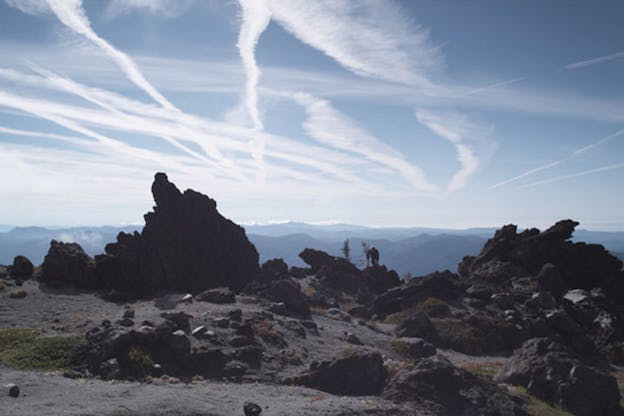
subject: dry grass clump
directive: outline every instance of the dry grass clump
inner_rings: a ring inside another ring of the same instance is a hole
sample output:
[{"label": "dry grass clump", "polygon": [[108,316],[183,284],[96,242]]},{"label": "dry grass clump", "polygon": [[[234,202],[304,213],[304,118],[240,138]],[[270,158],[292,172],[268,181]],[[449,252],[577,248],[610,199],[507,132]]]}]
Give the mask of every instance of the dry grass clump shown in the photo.
[{"label": "dry grass clump", "polygon": [[19,289],[10,293],[9,296],[10,298],[19,299],[25,298],[27,295],[27,291],[23,289]]},{"label": "dry grass clump", "polygon": [[479,355],[483,353],[484,334],[475,327],[461,319],[449,318],[435,318],[431,320],[437,331],[443,343],[448,347],[467,354],[475,355]]},{"label": "dry grass clump", "polygon": [[252,295],[238,295],[237,298],[238,301],[244,304],[253,304],[258,303],[258,300],[256,296]]},{"label": "dry grass clump", "polygon": [[435,297],[428,297],[427,299],[399,312],[390,315],[386,317],[385,322],[390,323],[399,323],[419,312],[425,312],[430,318],[437,317],[447,317],[451,313],[449,305],[445,302]]},{"label": "dry grass clump", "polygon": [[255,334],[260,337],[263,341],[269,344],[279,347],[284,347],[288,345],[282,333],[274,329],[272,325],[264,321],[256,323],[253,327]]}]

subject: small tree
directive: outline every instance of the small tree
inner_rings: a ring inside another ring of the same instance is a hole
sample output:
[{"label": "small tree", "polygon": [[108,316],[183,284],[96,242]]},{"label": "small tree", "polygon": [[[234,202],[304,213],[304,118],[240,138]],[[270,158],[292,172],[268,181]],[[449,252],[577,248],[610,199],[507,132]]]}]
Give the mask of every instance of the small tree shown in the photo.
[{"label": "small tree", "polygon": [[343,253],[345,259],[350,262],[351,260],[351,254],[350,256],[351,251],[349,243],[349,239],[347,238],[344,242],[341,250]]}]

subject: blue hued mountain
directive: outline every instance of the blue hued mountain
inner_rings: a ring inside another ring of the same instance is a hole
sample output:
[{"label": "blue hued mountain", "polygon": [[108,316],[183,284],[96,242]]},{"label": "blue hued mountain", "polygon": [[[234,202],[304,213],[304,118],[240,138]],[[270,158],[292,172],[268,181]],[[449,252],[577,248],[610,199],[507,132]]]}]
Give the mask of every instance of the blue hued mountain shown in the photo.
[{"label": "blue hued mountain", "polygon": [[[495,228],[476,228],[460,230],[417,227],[411,228],[374,228],[345,224],[319,225],[291,222],[279,224],[245,226],[248,236],[259,252],[261,262],[274,258],[282,258],[290,265],[301,266],[305,265],[297,255],[305,248],[314,248],[342,257],[345,239],[349,239],[350,257],[355,265],[364,266],[363,243],[377,247],[381,254],[381,262],[394,269],[402,276],[419,276],[438,270],[450,269],[454,271],[463,256],[478,254],[486,240],[493,235]],[[19,227],[10,228],[6,226],[7,231],[0,233],[0,264],[10,264],[16,255],[25,255],[36,264],[40,264],[46,254],[51,240],[79,243],[89,255],[102,253],[106,244],[115,240],[117,234],[121,231],[129,232],[140,230],[140,226],[73,227],[69,228]],[[604,232],[584,230],[576,230],[573,240],[602,244],[614,254],[624,259],[624,232]]]}]

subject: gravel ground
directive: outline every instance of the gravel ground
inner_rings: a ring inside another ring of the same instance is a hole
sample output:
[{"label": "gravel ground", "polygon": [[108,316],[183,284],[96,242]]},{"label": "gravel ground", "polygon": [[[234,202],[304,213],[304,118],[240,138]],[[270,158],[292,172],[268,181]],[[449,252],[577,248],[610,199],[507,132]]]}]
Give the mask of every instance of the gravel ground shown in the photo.
[{"label": "gravel ground", "polygon": [[[204,381],[190,384],[159,382],[149,383],[125,382],[110,382],[93,379],[70,379],[58,374],[17,371],[0,367],[0,383],[4,390],[0,397],[0,414],[8,416],[46,415],[117,416],[127,415],[146,416],[156,415],[183,416],[223,416],[244,415],[243,406],[246,401],[255,402],[263,408],[262,415],[306,416],[331,415],[427,415],[374,397],[341,397],[305,388],[259,384],[244,384],[209,382]],[[9,383],[14,383],[21,387],[21,395],[17,398],[9,397],[5,387]]]}]

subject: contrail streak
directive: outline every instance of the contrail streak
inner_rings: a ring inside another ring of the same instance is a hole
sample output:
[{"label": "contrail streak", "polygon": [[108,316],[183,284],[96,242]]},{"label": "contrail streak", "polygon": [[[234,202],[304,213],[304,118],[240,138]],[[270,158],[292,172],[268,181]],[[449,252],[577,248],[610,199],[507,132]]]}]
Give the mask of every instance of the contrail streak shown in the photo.
[{"label": "contrail streak", "polygon": [[63,24],[75,32],[84,36],[100,48],[117,64],[127,77],[133,83],[144,91],[163,107],[173,111],[178,111],[176,107],[172,104],[153,87],[144,77],[136,64],[130,57],[113,46],[94,32],[82,6],[82,0],[48,0],[48,4],[50,8]]},{"label": "contrail streak", "polygon": [[521,179],[532,175],[538,172],[543,171],[572,160],[593,149],[615,138],[624,134],[624,129],[622,129],[597,141],[591,144],[578,149],[568,156],[562,159],[545,164],[516,176],[498,183],[488,188],[490,190],[498,188]]}]

